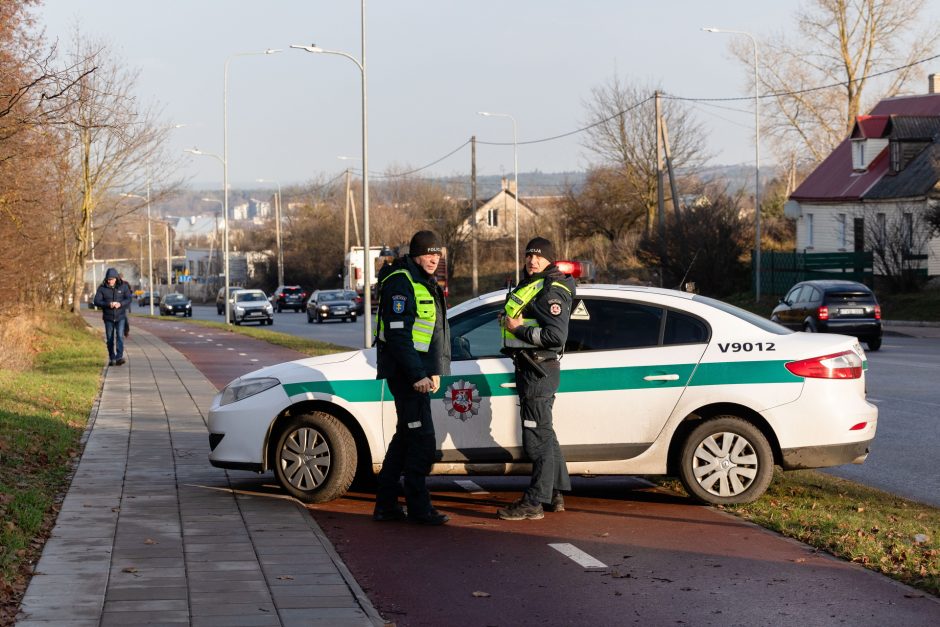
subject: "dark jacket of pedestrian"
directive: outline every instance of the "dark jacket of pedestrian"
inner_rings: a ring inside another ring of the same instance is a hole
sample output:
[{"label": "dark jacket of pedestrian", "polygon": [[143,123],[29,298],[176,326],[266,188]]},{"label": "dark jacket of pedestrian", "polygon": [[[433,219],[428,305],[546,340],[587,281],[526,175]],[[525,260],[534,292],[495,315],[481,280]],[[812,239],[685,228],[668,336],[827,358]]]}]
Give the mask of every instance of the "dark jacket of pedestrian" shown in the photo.
[{"label": "dark jacket of pedestrian", "polygon": [[[108,268],[102,284],[98,287],[92,303],[103,311],[103,320],[110,321],[116,321],[120,319],[126,319],[128,309],[132,302],[132,295],[129,285],[120,279],[120,273],[114,268]],[[114,285],[108,286],[108,279],[115,279]],[[120,307],[114,308],[111,303],[120,303]]]}]

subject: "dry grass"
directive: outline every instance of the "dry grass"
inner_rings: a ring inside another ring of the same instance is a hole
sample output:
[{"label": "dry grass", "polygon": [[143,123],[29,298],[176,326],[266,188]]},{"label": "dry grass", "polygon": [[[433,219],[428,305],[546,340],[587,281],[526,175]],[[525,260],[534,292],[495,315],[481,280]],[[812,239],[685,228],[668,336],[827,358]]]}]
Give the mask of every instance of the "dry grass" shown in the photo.
[{"label": "dry grass", "polygon": [[23,313],[9,318],[0,318],[0,362],[4,369],[20,372],[30,369],[38,352],[36,347],[35,332],[40,323],[38,315],[34,313]]}]

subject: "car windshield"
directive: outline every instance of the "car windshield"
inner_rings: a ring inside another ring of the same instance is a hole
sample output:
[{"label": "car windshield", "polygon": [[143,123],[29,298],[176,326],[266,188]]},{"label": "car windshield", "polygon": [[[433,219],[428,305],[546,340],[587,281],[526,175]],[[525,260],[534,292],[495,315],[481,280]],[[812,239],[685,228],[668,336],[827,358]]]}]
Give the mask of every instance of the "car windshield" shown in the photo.
[{"label": "car windshield", "polygon": [[263,293],[259,292],[240,292],[235,295],[236,301],[240,302],[244,302],[265,301],[266,299]]},{"label": "car windshield", "polygon": [[327,302],[345,300],[343,294],[339,292],[327,292],[329,293],[324,293],[319,296],[319,300],[322,302]]},{"label": "car windshield", "polygon": [[180,294],[170,294],[165,297],[165,301],[168,303],[177,303],[186,302],[188,299],[184,295]]},{"label": "car windshield", "polygon": [[794,332],[781,325],[761,317],[753,313],[721,301],[698,295],[694,295],[693,300],[713,307],[749,323],[765,331],[780,335],[785,335]]},{"label": "car windshield", "polygon": [[344,298],[348,299],[349,300],[355,300],[358,298],[358,294],[356,292],[350,291],[346,291],[348,292],[344,292]]},{"label": "car windshield", "polygon": [[300,292],[300,288],[284,288],[282,291],[283,294],[296,294]]}]

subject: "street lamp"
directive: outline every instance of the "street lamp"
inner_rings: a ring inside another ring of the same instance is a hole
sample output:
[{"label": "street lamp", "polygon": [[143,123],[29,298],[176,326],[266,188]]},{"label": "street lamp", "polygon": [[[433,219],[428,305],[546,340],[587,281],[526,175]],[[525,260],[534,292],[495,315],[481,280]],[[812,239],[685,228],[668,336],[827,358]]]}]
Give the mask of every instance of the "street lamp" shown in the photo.
[{"label": "street lamp", "polygon": [[278,286],[284,285],[284,274],[283,255],[281,231],[281,187],[279,181],[260,178],[256,182],[265,182],[277,184],[277,194],[275,198],[276,241],[277,255]]},{"label": "street lamp", "polygon": [[211,157],[216,159],[223,165],[224,183],[225,187],[223,191],[223,263],[224,282],[225,322],[226,325],[230,324],[229,285],[230,284],[229,263],[228,193],[227,186],[227,162],[224,157],[213,153],[204,152],[196,148],[191,148],[183,151],[191,154]]},{"label": "street lamp", "polygon": [[372,343],[371,294],[371,276],[373,272],[370,260],[369,188],[368,179],[368,130],[367,97],[366,47],[365,24],[365,0],[361,0],[361,61],[346,52],[323,49],[313,44],[308,46],[295,44],[290,47],[313,53],[338,55],[346,58],[351,61],[359,68],[361,75],[361,120],[363,184],[364,242],[364,321],[364,337],[363,344],[367,349]]},{"label": "street lamp", "polygon": [[701,29],[706,32],[748,36],[753,46],[754,62],[754,103],[755,125],[755,251],[755,299],[759,304],[761,293],[761,211],[760,188],[760,131],[758,65],[758,45],[754,36],[750,33],[745,31],[729,30],[708,27]]},{"label": "street lamp", "polygon": [[152,255],[152,239],[151,216],[150,187],[150,182],[148,179],[147,186],[146,196],[130,193],[119,194],[124,197],[141,199],[146,201],[147,213],[148,260],[148,290],[150,295],[149,302],[149,315],[153,317],[154,313],[153,266]]},{"label": "street lamp", "polygon": [[513,148],[514,170],[514,183],[515,189],[514,193],[515,233],[515,275],[516,285],[518,285],[520,280],[520,260],[519,237],[519,224],[518,201],[519,190],[518,181],[517,142],[517,127],[515,118],[511,114],[503,113],[484,112],[482,111],[477,114],[486,117],[504,117],[508,118],[512,121],[513,131]]}]

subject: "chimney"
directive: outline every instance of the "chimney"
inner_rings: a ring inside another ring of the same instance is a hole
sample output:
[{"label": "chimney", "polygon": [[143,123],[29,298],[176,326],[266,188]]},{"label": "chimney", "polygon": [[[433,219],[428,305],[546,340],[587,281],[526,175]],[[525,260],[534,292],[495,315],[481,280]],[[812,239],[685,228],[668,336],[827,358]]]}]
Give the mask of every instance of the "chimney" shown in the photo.
[{"label": "chimney", "polygon": [[940,94],[940,74],[935,73],[928,75],[928,94]]},{"label": "chimney", "polygon": [[501,179],[501,191],[503,191],[507,190],[507,180],[504,176]]}]

